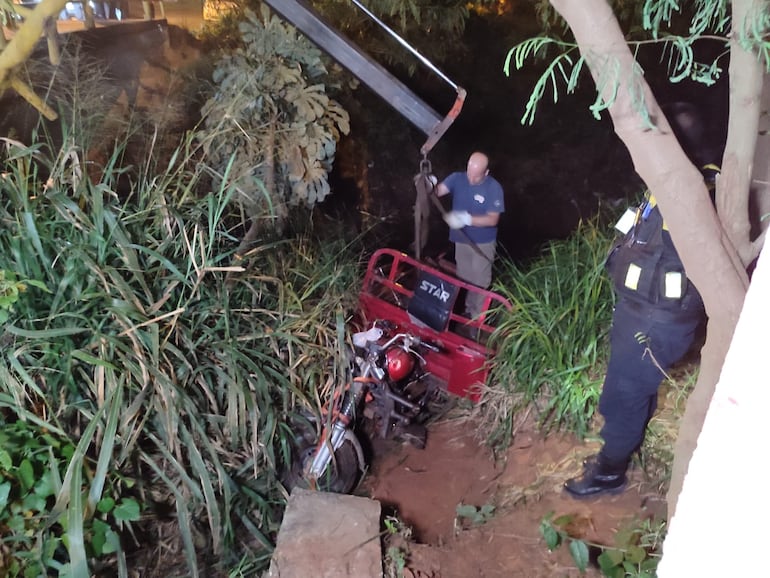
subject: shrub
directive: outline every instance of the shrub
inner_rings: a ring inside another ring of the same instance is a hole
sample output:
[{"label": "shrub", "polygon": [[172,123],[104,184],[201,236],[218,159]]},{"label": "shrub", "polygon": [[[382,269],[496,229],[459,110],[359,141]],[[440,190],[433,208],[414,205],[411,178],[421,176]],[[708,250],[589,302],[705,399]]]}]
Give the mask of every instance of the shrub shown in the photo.
[{"label": "shrub", "polygon": [[511,261],[502,261],[502,269],[497,275],[495,288],[513,304],[513,311],[499,311],[501,318],[496,336],[498,352],[491,368],[490,383],[479,405],[483,432],[492,446],[507,447],[513,438],[516,417],[533,407],[538,422],[545,431],[555,428],[563,428],[582,436],[588,431],[595,411],[607,356],[605,340],[611,320],[613,298],[610,283],[602,270],[611,238],[596,221],[582,223],[568,239],[550,242],[538,257],[522,268]]},{"label": "shrub", "polygon": [[[337,337],[355,295],[358,257],[343,240],[325,244],[306,236],[282,240],[258,239],[245,254],[237,253],[242,222],[230,189],[204,190],[200,177],[206,173],[189,140],[182,144],[163,172],[138,171],[147,178],[133,184],[132,193],[120,201],[111,187],[121,164],[113,158],[100,182],[85,179],[81,151],[66,148],[47,155],[45,146],[25,147],[7,140],[0,209],[0,269],[34,281],[33,287],[18,297],[2,330],[0,406],[7,421],[31,424],[21,449],[35,474],[63,477],[59,484],[8,489],[8,499],[15,503],[43,493],[32,519],[56,522],[15,528],[5,539],[49,544],[37,559],[17,557],[20,573],[40,567],[86,576],[99,566],[101,572],[127,576],[129,564],[142,569],[151,555],[145,544],[157,544],[169,524],[188,574],[218,570],[248,555],[266,562],[281,515],[284,493],[275,473],[287,456],[288,418],[298,406],[313,407],[335,378],[329,362],[336,354]],[[12,470],[30,470],[23,458],[11,457]],[[41,443],[51,449],[32,454]]]}]

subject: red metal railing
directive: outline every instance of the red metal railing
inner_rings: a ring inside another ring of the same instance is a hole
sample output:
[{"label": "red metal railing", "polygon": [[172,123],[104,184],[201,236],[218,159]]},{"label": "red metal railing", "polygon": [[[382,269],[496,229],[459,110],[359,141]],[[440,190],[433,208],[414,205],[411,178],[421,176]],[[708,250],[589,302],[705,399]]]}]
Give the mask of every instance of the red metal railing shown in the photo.
[{"label": "red metal railing", "polygon": [[[487,344],[490,336],[496,327],[496,312],[502,309],[512,309],[510,302],[498,294],[472,285],[393,249],[379,249],[370,259],[359,298],[360,310],[366,324],[378,319],[386,319],[441,347],[441,353],[430,352],[425,355],[428,371],[444,382],[449,392],[477,401],[480,393],[479,386],[485,383],[488,373],[488,361],[495,353]],[[458,293],[444,330],[433,329],[409,313],[409,304],[414,296],[417,281],[425,272],[458,289]],[[469,292],[482,295],[482,313],[474,320],[461,313],[464,298]]]}]

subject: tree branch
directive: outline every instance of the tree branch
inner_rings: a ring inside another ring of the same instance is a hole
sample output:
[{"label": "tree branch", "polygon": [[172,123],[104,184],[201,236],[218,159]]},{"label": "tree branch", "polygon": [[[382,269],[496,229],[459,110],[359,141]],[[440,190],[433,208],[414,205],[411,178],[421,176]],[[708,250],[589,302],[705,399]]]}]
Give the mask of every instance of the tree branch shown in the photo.
[{"label": "tree branch", "polygon": [[57,114],[40,99],[28,85],[15,77],[14,70],[27,60],[40,40],[46,26],[46,22],[52,18],[56,18],[68,0],[42,0],[33,10],[25,12],[25,19],[22,25],[0,53],[0,87],[9,86],[13,88],[34,107],[50,120],[57,119]]}]

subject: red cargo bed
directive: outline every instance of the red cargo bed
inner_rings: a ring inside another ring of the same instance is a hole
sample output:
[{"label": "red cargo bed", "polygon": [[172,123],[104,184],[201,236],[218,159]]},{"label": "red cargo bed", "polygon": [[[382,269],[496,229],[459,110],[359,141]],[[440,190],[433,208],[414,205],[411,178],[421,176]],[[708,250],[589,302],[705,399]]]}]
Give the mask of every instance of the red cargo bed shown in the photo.
[{"label": "red cargo bed", "polygon": [[[441,352],[426,352],[427,370],[445,384],[447,392],[477,401],[480,395],[480,385],[485,384],[488,374],[487,362],[495,353],[487,346],[488,338],[495,329],[499,310],[512,308],[510,302],[497,293],[479,288],[392,249],[380,249],[372,256],[369,262],[359,300],[359,307],[365,326],[378,319],[387,320],[440,347]],[[482,313],[476,320],[463,315],[465,297],[470,291],[484,296]]]}]

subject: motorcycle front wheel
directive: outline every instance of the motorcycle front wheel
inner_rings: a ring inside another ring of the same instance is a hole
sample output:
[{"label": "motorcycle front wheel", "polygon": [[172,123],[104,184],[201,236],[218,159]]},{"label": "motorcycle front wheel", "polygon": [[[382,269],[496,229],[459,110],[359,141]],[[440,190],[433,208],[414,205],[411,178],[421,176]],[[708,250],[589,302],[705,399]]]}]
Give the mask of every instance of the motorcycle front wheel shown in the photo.
[{"label": "motorcycle front wheel", "polygon": [[[365,467],[361,460],[362,453],[360,448],[350,438],[346,438],[334,454],[333,458],[324,472],[315,482],[314,488],[321,491],[340,493],[349,493],[355,488]],[[286,484],[291,490],[295,487],[309,488],[311,484],[304,475],[316,452],[318,441],[307,436],[301,436],[295,443],[291,469]]]}]

